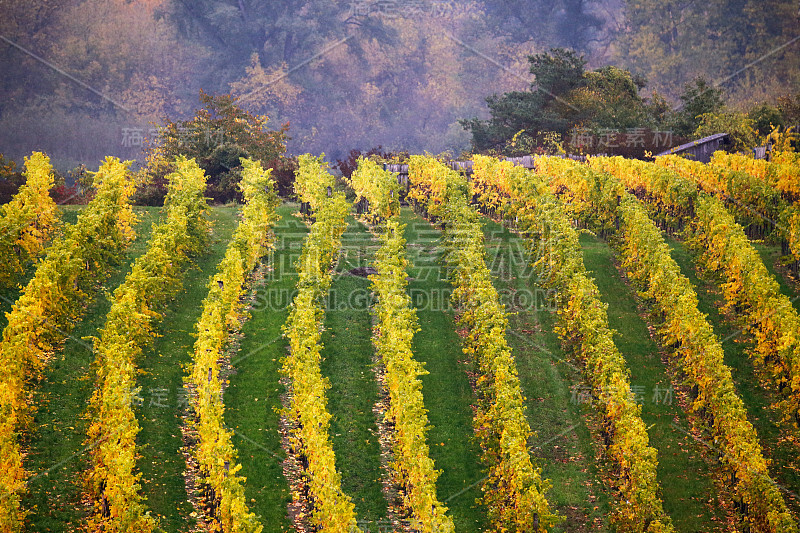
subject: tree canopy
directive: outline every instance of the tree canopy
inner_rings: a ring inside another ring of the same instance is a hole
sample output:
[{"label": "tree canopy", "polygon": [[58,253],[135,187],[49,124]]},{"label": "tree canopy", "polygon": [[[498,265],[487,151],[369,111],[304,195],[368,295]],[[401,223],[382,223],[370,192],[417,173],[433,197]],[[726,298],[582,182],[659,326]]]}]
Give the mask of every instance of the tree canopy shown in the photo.
[{"label": "tree canopy", "polygon": [[532,139],[543,139],[547,133],[555,133],[563,137],[577,129],[626,131],[631,128],[659,127],[663,108],[662,100],[655,98],[650,101],[638,93],[645,85],[644,80],[621,68],[609,66],[587,71],[584,57],[571,50],[556,48],[547,53],[529,55],[529,69],[535,80],[527,91],[516,91],[488,97],[487,102],[491,115],[487,120],[475,118],[460,121],[462,126],[472,133],[473,148],[478,151],[496,150],[506,153],[514,153],[511,141],[525,135]]},{"label": "tree canopy", "polygon": [[207,176],[207,186],[206,195],[219,202],[227,202],[239,197],[238,183],[241,178],[241,158],[247,158],[260,162],[263,168],[281,169],[288,164],[284,158],[286,147],[288,124],[274,130],[268,128],[269,117],[249,113],[240,107],[235,97],[228,95],[211,95],[200,90],[200,107],[192,119],[177,121],[168,121],[160,130],[147,149],[148,166],[143,171],[147,184],[144,191],[140,191],[140,199],[145,203],[159,203],[166,191],[163,185],[165,175],[173,171],[173,162],[179,155],[195,159]]}]

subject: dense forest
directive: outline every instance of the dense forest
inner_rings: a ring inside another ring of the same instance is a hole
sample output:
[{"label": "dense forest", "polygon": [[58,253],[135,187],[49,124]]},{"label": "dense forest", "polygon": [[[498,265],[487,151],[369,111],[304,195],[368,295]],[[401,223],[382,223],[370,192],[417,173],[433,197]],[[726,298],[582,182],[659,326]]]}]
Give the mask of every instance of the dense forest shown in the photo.
[{"label": "dense forest", "polygon": [[0,152],[17,160],[34,149],[47,151],[62,170],[109,154],[141,159],[143,147],[158,125],[190,118],[199,106],[198,93],[232,94],[246,111],[269,117],[268,127],[277,131],[288,122],[288,151],[326,152],[331,159],[378,145],[392,150],[461,152],[473,142],[468,121],[489,119],[489,103],[507,93],[530,92],[536,80],[529,59],[554,48],[571,50],[588,75],[583,94],[599,94],[621,80],[629,96],[642,102],[645,113],[609,124],[646,126],[663,110],[679,108],[688,88],[700,75],[734,111],[799,93],[800,79],[797,1],[697,0],[526,0],[514,2],[494,0],[352,0],[348,2],[268,0],[0,0]]}]

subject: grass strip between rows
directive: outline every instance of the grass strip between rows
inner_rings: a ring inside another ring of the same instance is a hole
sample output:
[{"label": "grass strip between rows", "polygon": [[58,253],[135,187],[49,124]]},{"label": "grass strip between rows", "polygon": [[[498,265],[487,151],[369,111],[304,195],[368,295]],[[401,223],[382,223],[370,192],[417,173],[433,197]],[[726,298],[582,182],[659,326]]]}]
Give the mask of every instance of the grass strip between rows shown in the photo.
[{"label": "grass strip between rows", "polygon": [[464,178],[430,157],[412,156],[409,166],[411,189],[409,197],[423,207],[431,218],[443,220],[446,258],[454,288],[453,297],[462,313],[458,324],[467,331],[462,350],[475,364],[478,374],[476,382],[478,405],[474,422],[483,453],[483,461],[488,471],[482,484],[483,500],[492,528],[508,531],[547,531],[560,520],[552,511],[545,495],[551,483],[541,477],[541,470],[531,459],[529,443],[534,436],[525,416],[523,399],[514,359],[505,337],[508,321],[486,264],[482,230],[477,215],[467,204],[468,185]]}]

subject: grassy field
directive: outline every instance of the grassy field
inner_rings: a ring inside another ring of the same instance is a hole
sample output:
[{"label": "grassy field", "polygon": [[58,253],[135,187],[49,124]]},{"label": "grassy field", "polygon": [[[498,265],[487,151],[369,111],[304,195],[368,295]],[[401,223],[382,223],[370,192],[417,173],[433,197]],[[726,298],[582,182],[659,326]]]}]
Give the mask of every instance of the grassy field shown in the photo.
[{"label": "grassy field", "polygon": [[181,416],[188,405],[183,383],[187,365],[191,362],[195,339],[195,326],[202,310],[202,302],[208,292],[208,280],[223,257],[233,231],[238,223],[238,209],[230,207],[212,209],[210,215],[213,231],[211,239],[204,255],[196,259],[194,266],[186,273],[182,290],[171,304],[160,328],[160,335],[144,353],[139,365],[141,376],[139,380],[141,404],[136,414],[141,428],[137,440],[137,447],[140,457],[137,464],[142,474],[141,483],[148,507],[166,531],[186,531],[192,524],[192,507],[186,500],[186,491],[183,473],[186,469],[186,463],[180,449],[182,445]]},{"label": "grassy field", "polygon": [[[153,222],[158,220],[160,210],[155,208],[138,208],[137,238],[128,252],[128,262],[120,267],[103,287],[101,295],[90,306],[85,318],[77,326],[57,358],[47,369],[44,379],[36,391],[35,401],[39,408],[36,414],[34,430],[25,444],[28,450],[26,465],[34,473],[23,505],[32,512],[29,518],[30,531],[76,530],[85,519],[90,508],[88,502],[82,501],[84,472],[88,465],[89,447],[85,441],[88,424],[86,410],[94,383],[93,352],[90,338],[103,326],[110,302],[108,297],[123,280],[135,258],[144,252]],[[141,456],[137,464],[142,474],[143,493],[154,516],[158,517],[166,531],[186,531],[192,509],[187,502],[183,476],[185,465],[181,452],[180,415],[186,399],[182,392],[182,379],[194,340],[194,325],[199,315],[201,302],[207,292],[206,283],[223,254],[235,225],[236,208],[213,208],[210,213],[212,224],[212,240],[207,254],[199,258],[187,274],[183,289],[167,311],[158,329],[160,336],[145,351],[139,365],[141,372],[137,414],[141,429],[137,444]]]},{"label": "grassy field", "polygon": [[486,527],[485,516],[475,501],[481,494],[478,484],[482,476],[480,468],[480,449],[473,440],[472,407],[474,400],[454,319],[454,313],[447,301],[451,286],[440,263],[442,249],[440,244],[441,234],[426,221],[416,215],[409,209],[402,209],[400,221],[406,225],[407,257],[411,263],[408,291],[416,308],[420,329],[415,335],[413,348],[415,359],[424,363],[428,374],[422,377],[424,399],[431,428],[428,434],[430,456],[441,473],[437,483],[437,497],[448,509],[458,531],[479,531]]},{"label": "grassy field", "polygon": [[227,426],[235,431],[234,444],[238,450],[243,474],[247,479],[245,490],[251,510],[260,516],[265,533],[288,531],[290,526],[286,511],[290,496],[281,465],[285,457],[278,432],[281,398],[284,388],[279,382],[280,360],[287,355],[287,344],[280,331],[287,318],[288,308],[297,279],[294,264],[308,229],[294,214],[297,210],[297,204],[284,204],[279,210],[280,219],[275,227],[276,249],[269,257],[270,268],[256,286],[249,320],[243,326],[239,353],[232,356],[231,366],[235,369],[225,394],[226,413],[225,418]]},{"label": "grassy field", "polygon": [[591,435],[591,408],[573,400],[574,387],[580,383],[580,370],[563,352],[554,330],[556,310],[530,268],[530,262],[522,240],[507,229],[488,219],[484,219],[484,232],[487,245],[487,262],[494,277],[494,282],[509,313],[508,341],[513,351],[526,404],[527,418],[537,438],[531,444],[531,451],[539,460],[543,476],[551,480],[552,488],[546,497],[565,520],[559,527],[558,531],[594,531],[607,529],[604,517],[609,509],[609,499],[602,489],[602,475],[596,459],[598,449]]},{"label": "grassy field", "polygon": [[375,415],[372,410],[378,399],[378,386],[372,369],[374,352],[371,341],[370,291],[368,278],[348,274],[349,270],[370,264],[377,245],[364,225],[350,217],[347,228],[342,237],[343,253],[336,268],[325,314],[321,371],[331,381],[328,393],[328,409],[332,416],[330,431],[337,467],[342,474],[342,489],[354,501],[357,518],[365,524],[377,523],[386,520],[387,504],[381,489],[381,476],[380,449]]}]

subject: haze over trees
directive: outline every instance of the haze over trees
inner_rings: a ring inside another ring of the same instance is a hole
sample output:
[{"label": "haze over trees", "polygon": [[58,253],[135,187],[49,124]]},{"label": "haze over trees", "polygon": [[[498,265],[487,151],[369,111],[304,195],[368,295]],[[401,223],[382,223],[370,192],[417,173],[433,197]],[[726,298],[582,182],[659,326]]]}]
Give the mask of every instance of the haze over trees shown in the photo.
[{"label": "haze over trees", "polygon": [[[723,90],[726,101],[742,108],[797,93],[800,86],[800,42],[794,41],[798,19],[797,2],[768,0],[686,2],[655,0],[392,1],[184,0],[0,0],[0,70],[0,152],[17,160],[34,149],[47,151],[63,169],[110,154],[141,159],[144,137],[152,137],[154,125],[190,119],[198,105],[198,93],[232,94],[246,111],[269,117],[271,129],[290,122],[288,151],[324,151],[333,159],[345,156],[351,148],[366,149],[379,144],[390,150],[459,152],[470,145],[471,137],[458,120],[489,117],[486,96],[526,92],[534,81],[527,56],[541,57],[558,46],[585,58],[585,78],[580,82],[584,97],[611,88],[634,105],[632,116],[614,118],[610,123],[647,122],[654,105],[681,105],[680,97],[699,74]],[[598,116],[606,112],[601,102],[585,102]],[[663,104],[653,96],[653,90],[664,96]]]}]

